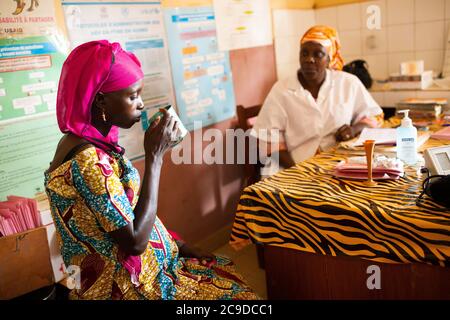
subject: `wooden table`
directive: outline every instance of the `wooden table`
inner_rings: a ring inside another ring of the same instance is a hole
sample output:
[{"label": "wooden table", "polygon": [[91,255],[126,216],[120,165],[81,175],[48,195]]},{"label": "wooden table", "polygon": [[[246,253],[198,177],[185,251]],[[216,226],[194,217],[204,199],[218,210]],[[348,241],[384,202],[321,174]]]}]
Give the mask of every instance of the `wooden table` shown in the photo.
[{"label": "wooden table", "polygon": [[[419,205],[415,204],[425,175],[409,173],[399,180],[381,181],[376,187],[368,188],[360,181],[334,178],[330,173],[336,164],[346,156],[333,153],[324,153],[244,189],[237,210],[230,243],[236,250],[252,242],[264,245],[265,263],[268,295],[268,299],[420,299],[435,298],[450,299],[450,211],[427,198]],[[374,265],[380,268],[381,289],[368,289],[367,280],[376,274],[369,267]],[[430,140],[428,146],[448,143]]]}]

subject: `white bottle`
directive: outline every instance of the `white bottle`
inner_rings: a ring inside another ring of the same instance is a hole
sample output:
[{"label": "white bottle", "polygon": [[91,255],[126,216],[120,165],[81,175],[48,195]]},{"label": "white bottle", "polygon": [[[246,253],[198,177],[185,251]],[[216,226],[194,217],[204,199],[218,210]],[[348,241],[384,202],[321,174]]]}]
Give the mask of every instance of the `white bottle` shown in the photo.
[{"label": "white bottle", "polygon": [[397,157],[404,162],[409,165],[413,165],[418,161],[417,152],[417,129],[413,125],[411,120],[408,114],[409,110],[402,110],[397,113],[404,113],[404,117],[401,122],[401,126],[397,128]]}]

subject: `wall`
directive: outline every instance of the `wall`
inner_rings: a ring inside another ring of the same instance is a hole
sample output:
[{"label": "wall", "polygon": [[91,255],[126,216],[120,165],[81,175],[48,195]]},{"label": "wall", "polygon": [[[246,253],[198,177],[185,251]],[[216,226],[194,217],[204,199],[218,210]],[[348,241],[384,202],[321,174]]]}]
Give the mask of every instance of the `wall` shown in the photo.
[{"label": "wall", "polygon": [[[425,60],[425,69],[432,70],[437,74],[441,72],[442,68],[446,40],[450,24],[450,0],[395,0],[355,1],[351,4],[337,5],[348,1],[327,1],[315,0],[314,9],[298,10],[273,10],[273,16],[277,72],[278,78],[286,77],[299,67],[298,57],[299,47],[299,40],[305,30],[315,24],[325,24],[337,28],[342,46],[341,51],[345,62],[360,58],[368,61],[370,74],[376,79],[385,79],[392,73],[399,72],[400,62],[410,60],[421,59]],[[446,98],[450,100],[450,91],[418,91],[372,92],[373,96],[380,105],[393,106],[402,99],[415,97],[420,98]],[[381,13],[381,30],[369,31],[366,25],[368,15],[366,10],[369,5],[379,5]],[[371,40],[376,44],[375,48],[370,48]]]},{"label": "wall", "polygon": [[278,79],[286,78],[299,68],[299,58],[300,38],[311,26],[315,25],[315,15],[313,9],[299,10],[292,10],[281,9],[277,10],[273,10],[273,27],[275,50],[277,74]]},{"label": "wall", "polygon": [[[386,79],[390,73],[398,72],[400,62],[409,60],[420,59],[425,60],[425,68],[439,74],[442,68],[447,33],[450,25],[450,0],[378,0],[359,3],[355,3],[308,10],[274,10],[274,31],[278,73],[279,77],[285,75],[285,70],[290,70],[294,67],[298,67],[298,41],[300,37],[307,28],[315,24],[325,24],[335,27],[338,31],[341,42],[344,61],[350,61],[361,57],[368,62],[372,76],[376,79]],[[366,23],[368,15],[366,11],[367,7],[374,4],[381,8],[381,29],[372,31],[367,28]],[[337,1],[316,1],[316,6],[321,6],[332,3],[337,3]],[[370,47],[371,41],[374,41],[375,47]]]},{"label": "wall", "polygon": [[272,10],[273,9],[311,9],[314,7],[315,1],[316,0],[270,0]]},{"label": "wall", "polygon": [[315,0],[314,3],[314,7],[315,9],[320,8],[332,6],[347,4],[352,3],[363,2],[368,0]]},{"label": "wall", "polygon": [[230,51],[230,57],[233,75],[234,90],[237,104],[241,104],[245,106],[250,106],[262,103],[276,80],[275,65],[274,46],[266,46]]},{"label": "wall", "polygon": [[[450,0],[379,0],[367,2],[351,4],[319,9],[316,10],[316,23],[327,24],[337,27],[342,44],[342,51],[345,62],[358,58],[362,58],[369,62],[370,71],[375,78],[382,79],[387,78],[390,73],[398,72],[400,61],[419,59],[425,60],[425,68],[439,74],[442,68],[445,46],[450,19]],[[378,5],[381,10],[381,30],[369,31],[366,26],[366,7],[372,4]],[[374,37],[377,48],[369,49],[370,35]]]},{"label": "wall", "polygon": [[[271,8],[273,9],[277,8],[290,9],[304,9],[313,8],[316,1],[314,0],[270,0]],[[213,0],[162,0],[162,5],[165,7],[177,7],[211,5],[213,4]]]}]

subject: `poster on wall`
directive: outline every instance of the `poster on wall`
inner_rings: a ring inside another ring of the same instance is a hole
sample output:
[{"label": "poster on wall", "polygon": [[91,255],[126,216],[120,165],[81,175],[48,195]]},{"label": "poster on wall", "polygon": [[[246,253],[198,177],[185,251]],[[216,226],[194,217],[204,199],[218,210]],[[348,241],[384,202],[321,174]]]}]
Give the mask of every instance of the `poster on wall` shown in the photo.
[{"label": "poster on wall", "polygon": [[37,35],[42,35],[52,33],[57,25],[57,22],[55,14],[55,4],[53,0],[40,1],[36,0],[2,0],[0,3],[0,38],[7,37],[19,37]]},{"label": "poster on wall", "polygon": [[184,8],[169,8],[164,10],[165,23],[168,36],[169,51],[178,110],[180,119],[188,130],[199,129],[194,126],[194,122],[201,122],[202,127],[222,121],[235,115],[235,103],[231,71],[228,52],[218,50],[215,19],[213,7],[188,7]]},{"label": "poster on wall", "polygon": [[[174,103],[173,91],[168,53],[165,36],[161,5],[161,1],[135,1],[131,0],[113,1],[78,1],[63,0],[62,3],[71,46],[73,48],[82,43],[93,40],[106,39],[112,42],[119,42],[123,48],[134,53],[141,62],[144,73],[144,88],[142,94],[146,109],[162,107]],[[120,130],[119,137],[119,143],[124,146],[130,159],[135,159],[144,155],[143,143],[144,129],[142,125],[136,125],[132,129]]]},{"label": "poster on wall", "polygon": [[13,119],[43,113],[54,112],[56,105],[56,97],[58,82],[62,64],[66,56],[65,50],[57,47],[57,44],[48,37],[44,36],[33,36],[14,40],[6,39],[0,39],[0,121]]},{"label": "poster on wall", "polygon": [[32,0],[6,1],[1,0],[0,5],[0,201],[5,200],[8,195],[33,197],[44,192],[44,172],[52,158],[60,135],[55,114],[56,94],[62,64],[68,52],[68,44],[62,23],[59,1],[36,1]]},{"label": "poster on wall", "polygon": [[238,1],[232,0],[213,0],[214,10],[216,20],[217,34],[219,50],[230,50],[269,45],[272,45],[272,25],[270,13],[270,0],[242,0]]},{"label": "poster on wall", "polygon": [[49,167],[49,163],[53,156],[58,142],[62,135],[59,130],[54,113],[52,114],[39,114],[35,116],[27,117],[21,121],[5,122],[0,122],[0,201],[4,201],[8,195],[17,195],[32,198],[44,192],[44,172]]},{"label": "poster on wall", "polygon": [[56,100],[56,94],[61,67],[68,51],[67,44],[64,40],[61,29],[57,26],[53,1],[37,2],[31,1],[1,1],[0,8],[0,121],[13,119],[48,112],[54,112]]}]

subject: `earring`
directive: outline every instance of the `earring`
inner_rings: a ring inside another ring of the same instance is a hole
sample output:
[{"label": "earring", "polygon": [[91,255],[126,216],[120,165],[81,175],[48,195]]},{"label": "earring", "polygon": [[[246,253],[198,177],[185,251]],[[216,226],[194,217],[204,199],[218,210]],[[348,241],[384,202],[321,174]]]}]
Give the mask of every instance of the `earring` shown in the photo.
[{"label": "earring", "polygon": [[102,110],[102,114],[101,114],[103,122],[106,123],[107,122],[105,112],[103,108]]}]

